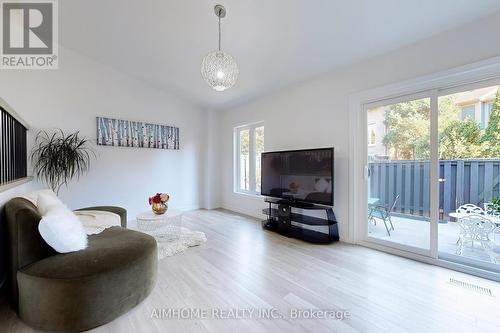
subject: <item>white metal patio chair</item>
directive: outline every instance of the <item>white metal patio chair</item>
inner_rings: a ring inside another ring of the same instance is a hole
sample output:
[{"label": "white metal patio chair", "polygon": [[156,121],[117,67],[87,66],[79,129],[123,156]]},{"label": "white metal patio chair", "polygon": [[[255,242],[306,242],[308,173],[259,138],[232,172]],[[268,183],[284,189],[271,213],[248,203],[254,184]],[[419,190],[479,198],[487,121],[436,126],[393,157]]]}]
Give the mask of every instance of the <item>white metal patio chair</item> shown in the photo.
[{"label": "white metal patio chair", "polygon": [[472,244],[472,250],[474,247],[474,243],[479,242],[483,250],[491,257],[491,247],[493,242],[490,237],[496,227],[494,223],[492,222],[483,215],[477,214],[470,214],[472,215],[465,216],[458,221],[460,231],[458,243],[458,247],[456,252],[458,255],[462,255],[464,246],[468,244]]},{"label": "white metal patio chair", "polygon": [[466,204],[459,206],[456,210],[457,213],[473,214],[484,215],[485,213],[485,211],[481,208],[473,204]]}]

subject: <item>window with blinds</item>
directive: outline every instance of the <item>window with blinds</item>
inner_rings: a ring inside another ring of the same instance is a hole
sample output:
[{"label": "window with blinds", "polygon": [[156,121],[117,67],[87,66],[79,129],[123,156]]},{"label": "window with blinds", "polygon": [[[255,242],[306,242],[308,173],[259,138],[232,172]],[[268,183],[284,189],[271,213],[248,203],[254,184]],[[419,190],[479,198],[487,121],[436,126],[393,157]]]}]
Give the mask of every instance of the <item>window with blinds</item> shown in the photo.
[{"label": "window with blinds", "polygon": [[27,128],[17,120],[3,108],[0,105],[0,185],[8,183],[27,177]]}]

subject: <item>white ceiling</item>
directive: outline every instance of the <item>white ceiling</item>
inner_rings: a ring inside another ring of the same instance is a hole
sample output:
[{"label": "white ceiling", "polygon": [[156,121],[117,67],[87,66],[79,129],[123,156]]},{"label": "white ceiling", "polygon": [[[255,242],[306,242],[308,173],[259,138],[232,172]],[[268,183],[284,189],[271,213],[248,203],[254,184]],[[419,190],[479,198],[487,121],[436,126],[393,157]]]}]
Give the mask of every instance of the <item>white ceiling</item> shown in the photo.
[{"label": "white ceiling", "polygon": [[[294,82],[389,51],[493,13],[500,10],[500,0],[262,0],[222,0],[218,1],[196,0],[59,0],[60,22],[60,41],[62,45],[145,81],[155,86],[186,98],[203,107],[225,107],[237,104]],[[215,92],[201,79],[200,66],[202,56],[217,47],[217,21],[212,8],[217,3],[223,4],[228,12],[222,23],[223,35],[222,48],[237,59],[240,70],[239,80],[234,87],[224,92]]]}]

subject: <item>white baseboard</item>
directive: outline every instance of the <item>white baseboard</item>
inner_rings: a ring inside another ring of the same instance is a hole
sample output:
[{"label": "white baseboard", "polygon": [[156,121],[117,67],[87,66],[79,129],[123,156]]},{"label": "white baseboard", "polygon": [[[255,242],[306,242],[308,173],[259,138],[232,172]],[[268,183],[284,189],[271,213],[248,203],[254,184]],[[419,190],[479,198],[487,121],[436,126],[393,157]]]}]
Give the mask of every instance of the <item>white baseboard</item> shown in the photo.
[{"label": "white baseboard", "polygon": [[255,218],[259,220],[263,220],[265,217],[266,216],[252,209],[246,209],[229,205],[222,205],[222,207],[220,208],[224,209],[238,213],[249,216]]},{"label": "white baseboard", "polygon": [[196,210],[204,208],[199,206],[201,205],[186,205],[182,206],[177,206],[172,208],[177,209],[183,211],[189,211]]}]

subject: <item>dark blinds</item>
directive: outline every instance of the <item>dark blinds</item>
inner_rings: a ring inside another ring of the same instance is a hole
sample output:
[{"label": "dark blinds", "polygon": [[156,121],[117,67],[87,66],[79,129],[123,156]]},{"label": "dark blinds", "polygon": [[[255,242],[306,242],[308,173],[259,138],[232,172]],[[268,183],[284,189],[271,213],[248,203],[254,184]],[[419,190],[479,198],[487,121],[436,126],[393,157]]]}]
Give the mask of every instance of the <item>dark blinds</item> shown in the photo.
[{"label": "dark blinds", "polygon": [[18,121],[4,109],[0,106],[0,185],[3,184],[14,181],[27,176],[27,129]]}]

